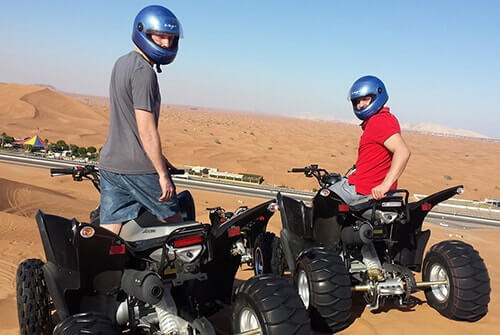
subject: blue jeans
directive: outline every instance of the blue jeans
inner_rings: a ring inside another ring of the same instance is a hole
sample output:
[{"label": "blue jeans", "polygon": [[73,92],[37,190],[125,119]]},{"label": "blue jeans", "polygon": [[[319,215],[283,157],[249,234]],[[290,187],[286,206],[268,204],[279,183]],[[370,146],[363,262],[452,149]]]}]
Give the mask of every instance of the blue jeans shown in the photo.
[{"label": "blue jeans", "polygon": [[158,174],[119,174],[107,171],[100,170],[101,199],[100,208],[100,220],[101,224],[107,224],[125,222],[137,218],[139,214],[140,209],[144,208],[148,210],[159,219],[165,219],[176,214],[179,210],[179,204],[176,196],[166,202],[162,202],[158,201],[162,193],[158,180]]},{"label": "blue jeans", "polygon": [[335,183],[328,188],[339,196],[343,200],[344,200],[346,204],[350,204],[368,196],[357,193],[355,189],[355,185],[350,185],[347,178],[342,178],[341,180]]}]

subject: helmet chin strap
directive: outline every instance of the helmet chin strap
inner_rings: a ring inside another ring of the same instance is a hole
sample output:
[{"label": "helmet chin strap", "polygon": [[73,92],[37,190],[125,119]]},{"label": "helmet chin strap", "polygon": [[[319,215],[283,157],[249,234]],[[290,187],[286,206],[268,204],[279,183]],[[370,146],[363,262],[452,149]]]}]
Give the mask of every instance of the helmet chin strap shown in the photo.
[{"label": "helmet chin strap", "polygon": [[162,73],[162,71],[160,65],[161,64],[156,64],[156,69],[157,73]]}]

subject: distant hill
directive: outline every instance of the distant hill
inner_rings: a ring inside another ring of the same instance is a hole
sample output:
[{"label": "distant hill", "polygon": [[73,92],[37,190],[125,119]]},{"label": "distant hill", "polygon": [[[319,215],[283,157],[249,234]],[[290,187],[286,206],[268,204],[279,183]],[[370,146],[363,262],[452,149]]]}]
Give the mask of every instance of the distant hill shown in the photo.
[{"label": "distant hill", "polygon": [[[491,139],[490,137],[473,131],[462,129],[456,129],[441,125],[428,123],[416,124],[407,123],[400,126],[403,130],[416,132],[426,134],[441,136],[462,137],[468,138],[472,138]],[[355,125],[359,125],[361,121],[354,119],[348,119],[338,118],[334,116],[317,115],[307,114],[295,116],[300,119],[312,120],[319,121],[331,121],[348,124]]]},{"label": "distant hill", "polygon": [[1,131],[13,136],[22,138],[35,135],[39,135],[43,139],[48,139],[54,142],[60,139],[82,146],[102,146],[107,128],[107,112],[94,108],[67,96],[47,85],[41,86],[0,83],[0,125]]},{"label": "distant hill", "polygon": [[406,130],[414,131],[424,133],[435,135],[456,136],[461,137],[465,137],[480,138],[491,139],[488,136],[468,130],[462,129],[456,129],[436,124],[427,123],[419,124],[413,124],[407,123],[409,124],[402,124],[401,127]]}]

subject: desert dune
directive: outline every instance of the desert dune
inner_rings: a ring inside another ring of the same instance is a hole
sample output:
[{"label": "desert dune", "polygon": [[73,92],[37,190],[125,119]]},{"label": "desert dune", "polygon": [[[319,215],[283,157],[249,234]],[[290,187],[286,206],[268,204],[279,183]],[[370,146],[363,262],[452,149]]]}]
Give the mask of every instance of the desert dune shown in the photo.
[{"label": "desert dune", "polygon": [[[330,122],[309,121],[283,117],[169,105],[163,107],[160,123],[160,130],[166,155],[177,166],[203,166],[216,167],[223,171],[244,172],[263,175],[267,184],[310,190],[317,187],[315,181],[300,174],[287,174],[290,167],[302,167],[310,163],[316,163],[332,172],[344,172],[354,163],[360,127]],[[36,210],[86,221],[89,213],[97,204],[99,197],[90,182],[77,183],[66,177],[50,178],[48,170],[0,163],[0,334],[19,334],[15,297],[15,274],[18,263],[27,258],[45,258],[34,217]],[[53,142],[60,139],[79,145],[102,147],[105,140],[108,124],[106,103],[96,98],[65,95],[45,87],[0,83],[0,132],[22,138],[36,134]],[[403,133],[412,151],[412,157],[399,185],[414,193],[429,194],[453,185],[464,184],[466,191],[460,198],[469,199],[500,198],[500,143],[475,139],[441,137],[411,133]],[[445,239],[457,239],[473,244],[485,261],[489,271],[492,289],[488,315],[474,324],[448,320],[427,305],[423,293],[415,293],[415,306],[405,311],[391,305],[375,313],[361,309],[354,311],[357,317],[353,324],[339,334],[405,334],[410,335],[451,333],[456,334],[496,334],[500,323],[500,297],[498,280],[500,261],[494,247],[500,243],[500,229],[456,229],[424,224],[433,231],[429,245]],[[265,200],[193,190],[198,221],[208,222],[206,207],[219,206],[232,210],[241,205],[253,206]],[[223,334],[230,331],[227,327],[227,312],[213,317]],[[270,221],[269,230],[278,233],[281,223],[278,213]],[[253,272],[243,267],[237,277],[242,280],[251,276]]]}]

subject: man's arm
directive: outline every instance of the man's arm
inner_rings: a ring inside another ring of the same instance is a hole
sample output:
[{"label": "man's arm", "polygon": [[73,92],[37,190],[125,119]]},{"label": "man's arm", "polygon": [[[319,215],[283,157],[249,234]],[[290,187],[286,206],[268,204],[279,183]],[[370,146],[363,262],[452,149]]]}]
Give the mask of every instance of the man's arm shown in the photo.
[{"label": "man's arm", "polygon": [[156,125],[153,113],[139,109],[135,109],[135,114],[139,135],[145,151],[152,163],[159,176],[159,181],[162,192],[162,194],[158,201],[169,201],[175,193],[175,188],[170,180],[165,160],[162,153],[161,146],[161,140]]},{"label": "man's arm", "polygon": [[386,176],[381,184],[377,186],[372,189],[372,197],[376,199],[382,198],[389,190],[392,185],[402,174],[406,166],[411,154],[409,148],[400,134],[396,133],[388,138],[384,143],[384,145],[387,149],[393,153],[393,155],[390,169]]}]

